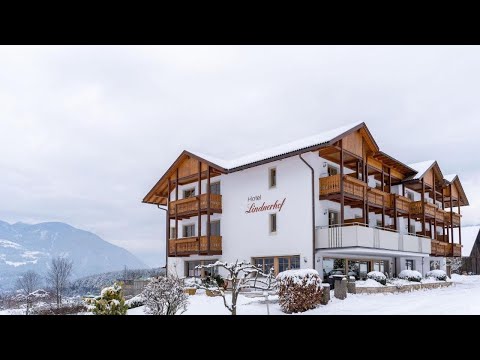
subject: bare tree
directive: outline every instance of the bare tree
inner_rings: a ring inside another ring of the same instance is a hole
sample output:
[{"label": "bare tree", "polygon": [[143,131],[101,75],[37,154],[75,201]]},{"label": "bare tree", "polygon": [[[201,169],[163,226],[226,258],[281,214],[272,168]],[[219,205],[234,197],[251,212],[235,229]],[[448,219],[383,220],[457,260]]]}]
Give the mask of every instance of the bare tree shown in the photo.
[{"label": "bare tree", "polygon": [[53,289],[56,297],[57,309],[60,305],[62,300],[62,296],[68,284],[68,280],[72,272],[73,262],[67,258],[59,256],[52,259],[47,275],[47,281]]},{"label": "bare tree", "polygon": [[[275,286],[275,279],[273,276],[273,267],[268,274],[264,274],[260,268],[250,263],[242,261],[238,263],[238,260],[234,263],[226,263],[218,261],[212,264],[195,266],[198,269],[219,267],[225,269],[228,274],[225,279],[231,287],[231,300],[229,304],[226,298],[225,288],[220,287],[217,288],[223,298],[224,306],[230,311],[231,315],[236,315],[237,303],[238,295],[243,288],[252,288],[261,289],[265,291],[270,290]],[[201,285],[200,288],[208,289],[202,286]]]},{"label": "bare tree", "polygon": [[26,308],[26,315],[28,315],[31,306],[33,302],[34,296],[31,294],[40,287],[41,281],[41,276],[34,271],[30,270],[23,274],[17,279],[16,284],[17,289],[21,291],[22,298],[24,298],[26,302],[27,307]]},{"label": "bare tree", "polygon": [[451,257],[447,258],[447,265],[449,265],[451,269],[451,273],[459,273],[463,263],[462,258],[463,257]]}]

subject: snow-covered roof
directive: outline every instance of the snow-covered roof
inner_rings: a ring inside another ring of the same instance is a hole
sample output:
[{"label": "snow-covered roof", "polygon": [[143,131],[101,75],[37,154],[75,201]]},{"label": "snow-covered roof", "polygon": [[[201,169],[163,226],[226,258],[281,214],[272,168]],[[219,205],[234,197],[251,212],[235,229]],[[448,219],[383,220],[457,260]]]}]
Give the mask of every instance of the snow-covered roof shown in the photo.
[{"label": "snow-covered roof", "polygon": [[409,167],[418,172],[416,174],[412,176],[407,180],[413,180],[420,179],[425,173],[433,164],[436,160],[426,160],[428,161],[424,161],[411,164],[408,164]]},{"label": "snow-covered roof", "polygon": [[453,180],[457,175],[455,174],[448,174],[450,175],[445,175],[444,178],[446,180],[449,182],[452,182]]},{"label": "snow-covered roof", "polygon": [[462,237],[461,239],[463,247],[462,248],[462,256],[470,256],[470,254],[476,239],[480,230],[480,225],[475,225],[477,226],[465,226],[461,228],[461,233]]},{"label": "snow-covered roof", "polygon": [[363,123],[361,122],[355,122],[327,131],[321,133],[284,144],[266,149],[234,159],[228,160],[220,159],[213,156],[194,151],[190,151],[191,153],[208,161],[229,170],[278,156],[287,154],[296,151],[326,143],[353,128]]}]

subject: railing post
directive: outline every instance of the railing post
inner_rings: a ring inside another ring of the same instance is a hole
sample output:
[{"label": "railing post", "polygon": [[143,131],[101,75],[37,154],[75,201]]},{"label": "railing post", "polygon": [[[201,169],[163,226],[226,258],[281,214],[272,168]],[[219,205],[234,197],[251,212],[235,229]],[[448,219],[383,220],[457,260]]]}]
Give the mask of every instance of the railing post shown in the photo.
[{"label": "railing post", "polygon": [[340,139],[340,204],[341,208],[340,215],[340,223],[343,224],[344,222],[344,156],[343,145],[343,141],[344,140]]},{"label": "railing post", "polygon": [[211,206],[210,201],[211,191],[210,187],[210,183],[211,173],[210,175],[211,170],[210,165],[208,165],[207,176],[207,254],[210,254],[210,249],[211,233],[210,208]]}]

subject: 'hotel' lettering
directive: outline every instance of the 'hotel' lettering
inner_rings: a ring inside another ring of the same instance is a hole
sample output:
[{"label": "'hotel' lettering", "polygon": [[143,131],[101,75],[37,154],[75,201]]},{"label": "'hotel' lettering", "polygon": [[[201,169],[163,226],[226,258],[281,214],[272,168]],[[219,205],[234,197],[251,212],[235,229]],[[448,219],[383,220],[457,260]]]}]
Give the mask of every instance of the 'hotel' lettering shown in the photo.
[{"label": "'hotel' lettering", "polygon": [[251,204],[248,209],[245,213],[252,213],[264,211],[279,209],[277,210],[280,212],[286,200],[286,198],[285,197],[281,203],[277,200],[272,204],[266,205],[264,201],[261,206],[256,206],[255,203]]}]

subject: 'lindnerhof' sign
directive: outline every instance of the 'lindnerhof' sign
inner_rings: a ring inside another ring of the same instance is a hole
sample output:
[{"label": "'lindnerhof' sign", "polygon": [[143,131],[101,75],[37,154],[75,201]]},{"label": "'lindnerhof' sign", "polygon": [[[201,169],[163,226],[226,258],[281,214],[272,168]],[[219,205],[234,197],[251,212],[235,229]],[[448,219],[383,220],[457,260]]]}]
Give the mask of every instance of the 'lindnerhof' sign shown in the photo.
[{"label": "'lindnerhof' sign", "polygon": [[[279,213],[285,203],[286,199],[285,197],[283,200],[277,200],[273,203],[267,205],[264,201],[261,206],[257,206],[255,202],[251,204],[249,204],[247,209],[245,212],[246,214],[265,211],[274,210],[278,210]],[[255,198],[261,199],[261,195]]]}]

